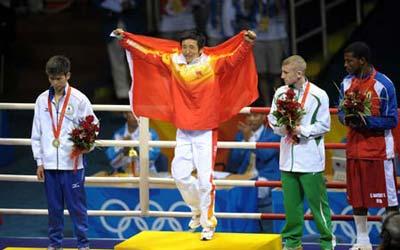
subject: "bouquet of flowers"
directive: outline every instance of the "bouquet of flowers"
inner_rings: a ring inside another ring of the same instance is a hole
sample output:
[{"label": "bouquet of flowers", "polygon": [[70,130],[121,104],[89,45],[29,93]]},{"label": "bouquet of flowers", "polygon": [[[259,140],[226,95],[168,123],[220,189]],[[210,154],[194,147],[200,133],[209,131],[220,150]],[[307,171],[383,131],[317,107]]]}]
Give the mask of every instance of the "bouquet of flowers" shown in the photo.
[{"label": "bouquet of flowers", "polygon": [[83,153],[90,151],[94,145],[97,135],[99,131],[99,125],[94,123],[94,115],[87,115],[84,119],[80,121],[78,127],[74,128],[69,134],[70,136],[69,140],[73,141],[73,149],[70,155],[71,159],[74,159],[74,170],[76,173],[78,161],[78,156]]},{"label": "bouquet of flowers", "polygon": [[361,92],[357,89],[346,92],[342,100],[339,105],[339,109],[343,111],[345,115],[345,120],[346,124],[352,127],[360,127],[366,125],[365,116],[371,116],[371,95],[369,92],[365,94]]},{"label": "bouquet of flowers", "polygon": [[305,113],[305,111],[301,105],[295,97],[295,93],[293,88],[289,88],[281,97],[277,99],[276,104],[276,110],[271,114],[276,118],[277,122],[276,126],[280,127],[284,126],[288,132],[287,139],[291,142],[295,143],[299,143],[299,138],[293,133],[295,129],[300,123],[301,119]]}]

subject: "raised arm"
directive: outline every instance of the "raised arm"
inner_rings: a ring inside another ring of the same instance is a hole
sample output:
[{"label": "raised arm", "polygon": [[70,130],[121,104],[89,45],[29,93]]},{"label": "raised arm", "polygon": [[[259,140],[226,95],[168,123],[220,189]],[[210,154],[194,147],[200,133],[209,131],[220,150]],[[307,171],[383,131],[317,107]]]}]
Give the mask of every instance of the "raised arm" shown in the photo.
[{"label": "raised arm", "polygon": [[249,30],[244,32],[244,38],[242,42],[236,50],[230,55],[225,56],[220,58],[217,63],[216,65],[216,69],[217,73],[222,73],[230,70],[235,67],[242,62],[252,49],[253,44],[256,38],[256,34],[252,31]]},{"label": "raised arm", "polygon": [[134,55],[135,58],[140,59],[157,66],[161,66],[164,67],[165,65],[163,64],[162,55],[159,53],[152,51],[145,47],[135,42],[132,38],[132,34],[121,29],[117,29],[113,31],[113,35],[119,40],[120,45]]}]

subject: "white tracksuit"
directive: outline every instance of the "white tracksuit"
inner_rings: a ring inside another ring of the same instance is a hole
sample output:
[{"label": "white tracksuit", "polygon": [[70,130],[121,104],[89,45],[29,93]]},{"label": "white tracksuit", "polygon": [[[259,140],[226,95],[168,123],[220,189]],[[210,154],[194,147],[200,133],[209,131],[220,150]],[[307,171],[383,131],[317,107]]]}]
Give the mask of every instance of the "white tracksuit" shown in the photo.
[{"label": "white tracksuit", "polygon": [[[184,130],[178,129],[176,137],[177,144],[175,150],[175,155],[172,164],[172,175],[181,194],[186,203],[188,204],[195,215],[200,215],[200,222],[203,228],[208,227],[215,227],[217,223],[214,213],[215,190],[215,186],[213,182],[213,168],[216,152],[217,134],[216,130]],[[192,176],[192,170],[197,169],[197,179]]]},{"label": "white tracksuit", "polygon": [[[329,99],[325,91],[310,82],[310,88],[304,107],[306,113],[301,120],[300,127],[301,132],[300,137],[301,143],[297,145],[287,142],[285,138],[285,134],[282,133],[281,128],[276,126],[276,119],[272,114],[276,109],[276,99],[278,98],[287,91],[289,87],[285,85],[277,89],[274,95],[274,100],[271,106],[271,110],[268,116],[268,120],[275,133],[282,136],[280,144],[280,170],[282,171],[307,173],[324,171],[325,167],[325,154],[324,139],[323,135],[330,130],[330,113],[326,111],[329,109]],[[302,100],[306,84],[304,84],[300,90],[294,89],[299,100]]]},{"label": "white tracksuit", "polygon": [[[59,137],[60,145],[57,149],[51,145],[54,139],[51,120],[48,108],[48,102],[49,90],[47,90],[38,96],[35,105],[33,122],[31,138],[33,155],[38,165],[44,165],[45,170],[73,170],[74,162],[69,156],[72,149],[73,142],[69,140],[69,134],[73,129],[79,125],[79,121],[92,114],[95,118],[95,123],[99,122],[94,114],[94,113],[90,102],[86,96],[78,90],[72,87],[68,106],[67,106]],[[65,99],[65,94],[56,106],[53,98],[52,102],[53,122],[56,127]],[[79,157],[77,169],[83,168],[82,155]],[[65,89],[68,89],[68,83]]]}]

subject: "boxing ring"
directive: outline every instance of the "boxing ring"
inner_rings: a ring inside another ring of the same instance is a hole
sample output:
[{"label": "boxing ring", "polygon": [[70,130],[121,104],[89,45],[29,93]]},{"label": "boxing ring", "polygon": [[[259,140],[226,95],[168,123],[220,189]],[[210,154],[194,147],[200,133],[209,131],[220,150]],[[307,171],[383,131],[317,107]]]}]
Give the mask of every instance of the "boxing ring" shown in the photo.
[{"label": "boxing ring", "polygon": [[[128,217],[189,218],[193,215],[189,212],[165,211],[158,211],[150,210],[150,203],[149,190],[156,187],[174,187],[175,184],[172,178],[149,177],[149,147],[171,148],[175,148],[176,141],[155,141],[149,140],[150,136],[149,129],[149,119],[140,116],[139,121],[139,127],[140,133],[139,140],[96,140],[96,147],[108,147],[112,146],[125,147],[138,147],[139,151],[140,173],[138,177],[86,177],[86,183],[97,184],[106,184],[129,183],[138,187],[139,191],[139,209],[132,211],[108,210],[88,210],[88,216],[113,217]],[[285,220],[285,214],[281,213],[245,213],[223,212],[215,212],[216,218],[235,219],[266,220]],[[217,187],[281,187],[281,181],[232,180],[214,180]],[[279,148],[279,143],[257,142],[237,142],[226,141],[222,142],[218,142],[217,147],[226,149],[233,148],[254,149]],[[0,215],[47,215],[47,209],[0,208]],[[0,181],[7,182],[38,182],[36,175],[26,175],[0,174]],[[130,111],[130,105],[93,105],[94,111],[118,112]],[[35,104],[9,103],[0,103],[0,110],[33,110]],[[31,145],[31,139],[4,138],[0,138],[0,145],[25,146]],[[268,113],[270,108],[254,108],[246,107],[241,110],[240,114],[259,113]],[[332,221],[353,221],[352,215],[346,214],[332,214]],[[330,189],[346,189],[346,182],[328,181],[326,185]],[[345,143],[325,143],[325,149],[345,149]],[[368,216],[368,221],[380,222],[382,217],[377,215]],[[312,214],[307,213],[303,216],[305,220],[313,220]],[[338,109],[330,109],[331,114],[336,114]],[[68,216],[68,211],[64,209],[64,214]],[[217,235],[220,234],[217,229]]]}]

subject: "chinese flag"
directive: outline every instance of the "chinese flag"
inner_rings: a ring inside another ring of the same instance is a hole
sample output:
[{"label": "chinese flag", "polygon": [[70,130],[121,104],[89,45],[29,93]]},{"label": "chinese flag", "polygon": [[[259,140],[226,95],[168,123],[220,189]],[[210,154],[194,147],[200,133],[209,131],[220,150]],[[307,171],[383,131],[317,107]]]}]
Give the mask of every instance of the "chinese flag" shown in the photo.
[{"label": "chinese flag", "polygon": [[[132,79],[130,98],[133,111],[136,115],[174,123],[176,127],[195,130],[211,129],[235,115],[244,107],[256,100],[258,96],[257,81],[257,74],[252,50],[250,44],[245,56],[241,57],[239,62],[227,70],[209,77],[202,86],[196,86],[194,82],[181,83],[186,79],[175,77],[173,73],[176,67],[165,61],[163,55],[177,55],[180,51],[180,46],[178,42],[174,41],[130,34],[125,32],[123,37],[141,46],[141,50],[144,54],[153,56],[147,59],[159,58],[162,63],[156,64],[150,60],[140,59],[134,55],[135,51],[129,47],[128,43],[121,42],[121,45],[127,49],[127,57],[130,67]],[[245,43],[243,31],[225,42],[215,47],[205,47],[202,52],[215,62],[235,54],[241,44]],[[191,96],[199,99],[199,107],[194,107],[190,100]],[[203,72],[195,72],[201,75]],[[211,66],[216,67],[217,63]],[[199,114],[193,115],[196,111]]]}]

